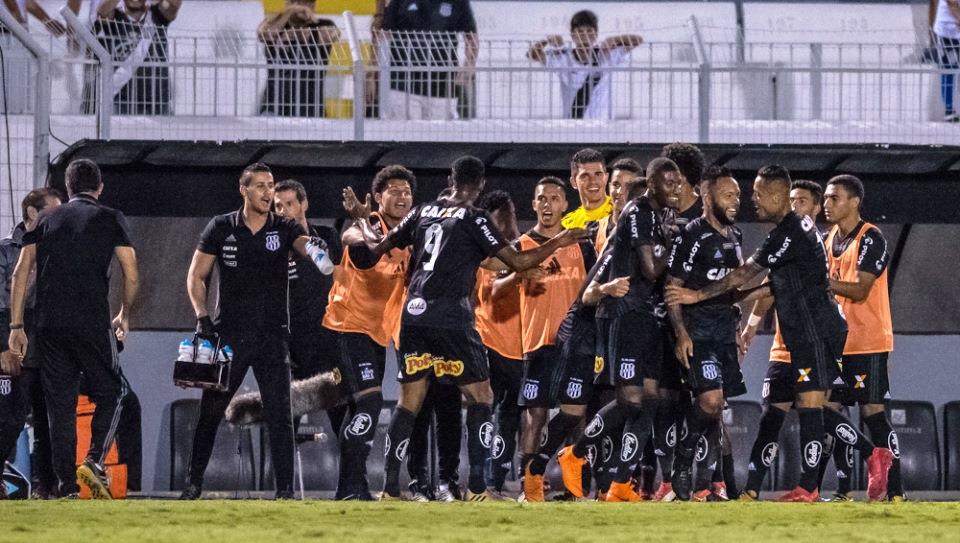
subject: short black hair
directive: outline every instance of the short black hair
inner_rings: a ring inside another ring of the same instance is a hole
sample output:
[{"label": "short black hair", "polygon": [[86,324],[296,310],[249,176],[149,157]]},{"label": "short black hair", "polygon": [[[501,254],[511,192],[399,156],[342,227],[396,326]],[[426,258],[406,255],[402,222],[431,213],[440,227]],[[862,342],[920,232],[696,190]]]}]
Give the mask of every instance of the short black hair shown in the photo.
[{"label": "short black hair", "polygon": [[269,166],[261,162],[257,162],[247,166],[243,171],[240,178],[240,183],[247,187],[256,173],[268,173],[272,174],[272,171]]},{"label": "short black hair", "polygon": [[711,166],[703,173],[701,181],[703,183],[709,188],[714,186],[720,178],[727,177],[734,177],[731,170],[729,168],[722,166]]},{"label": "short black hair", "polygon": [[643,173],[643,167],[638,161],[631,158],[621,158],[614,162],[611,167],[611,171],[618,170],[627,171],[639,175]]},{"label": "short black hair", "polygon": [[100,170],[96,163],[88,159],[77,159],[70,162],[65,171],[65,183],[70,196],[77,194],[88,192],[94,192],[98,190],[102,183],[102,178]]},{"label": "short black hair", "polygon": [[855,197],[859,198],[862,204],[865,194],[865,190],[862,181],[853,175],[844,174],[835,176],[828,181],[827,185],[840,185],[845,189],[850,197]]},{"label": "short black hair", "polygon": [[575,176],[578,170],[580,165],[591,163],[599,163],[604,166],[605,162],[604,157],[600,151],[590,148],[586,148],[578,151],[574,154],[571,160],[571,174]]},{"label": "short black hair", "polygon": [[480,159],[473,156],[463,156],[454,161],[451,170],[451,180],[454,186],[459,188],[468,187],[480,187],[481,184],[485,177],[485,168],[484,164]]},{"label": "short black hair", "polygon": [[375,176],[372,183],[372,194],[380,194],[386,190],[390,180],[397,179],[406,181],[410,186],[411,192],[415,192],[416,188],[416,178],[412,171],[401,165],[388,165],[381,169]]},{"label": "short black hair", "polygon": [[800,179],[792,182],[791,186],[791,190],[798,189],[809,191],[817,202],[822,201],[823,191],[823,187],[818,183],[811,180]]},{"label": "short black hair", "polygon": [[654,178],[668,172],[678,172],[680,171],[676,163],[674,163],[671,159],[663,157],[659,157],[654,159],[647,165],[646,176],[648,184],[654,180]]},{"label": "short black hair", "polygon": [[542,178],[537,182],[536,186],[547,185],[554,185],[559,187],[564,190],[567,188],[567,184],[559,178],[554,176],[547,176]]},{"label": "short black hair", "polygon": [[32,207],[38,211],[42,211],[45,207],[46,197],[54,197],[61,199],[60,195],[55,189],[45,187],[31,190],[24,198],[21,203],[22,219],[25,223],[29,219],[28,214],[28,208]]},{"label": "short black hair", "polygon": [[494,190],[484,194],[479,200],[477,204],[477,207],[491,213],[493,213],[503,208],[513,202],[510,194],[503,190]]},{"label": "short black hair", "polygon": [[305,187],[299,181],[292,179],[285,179],[275,186],[275,193],[286,191],[294,191],[298,202],[303,203],[307,198]]},{"label": "short black hair", "polygon": [[634,183],[630,187],[627,194],[627,201],[630,201],[640,197],[649,189],[646,177],[638,177]]},{"label": "short black hair", "polygon": [[778,181],[784,182],[789,189],[792,185],[790,174],[788,169],[782,166],[774,164],[762,167],[758,172],[757,176],[763,179],[765,182]]},{"label": "short black hair", "polygon": [[571,31],[581,27],[588,27],[598,31],[598,17],[593,11],[587,10],[582,10],[577,12],[571,17],[570,26]]},{"label": "short black hair", "polygon": [[703,178],[703,174],[705,167],[705,157],[698,147],[689,143],[676,142],[664,146],[660,156],[672,160],[677,166],[680,172],[686,179],[689,184],[693,186],[697,186]]}]

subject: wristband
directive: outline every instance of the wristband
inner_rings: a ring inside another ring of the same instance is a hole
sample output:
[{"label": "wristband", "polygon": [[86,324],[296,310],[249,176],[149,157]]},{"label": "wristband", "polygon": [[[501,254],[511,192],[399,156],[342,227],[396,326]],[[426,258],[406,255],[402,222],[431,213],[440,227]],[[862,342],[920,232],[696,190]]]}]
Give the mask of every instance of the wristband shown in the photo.
[{"label": "wristband", "polygon": [[757,327],[762,321],[762,317],[752,313],[751,314],[748,319],[748,326],[753,327]]},{"label": "wristband", "polygon": [[21,323],[19,324],[10,324],[8,328],[11,330],[16,330],[23,329],[25,324]]}]

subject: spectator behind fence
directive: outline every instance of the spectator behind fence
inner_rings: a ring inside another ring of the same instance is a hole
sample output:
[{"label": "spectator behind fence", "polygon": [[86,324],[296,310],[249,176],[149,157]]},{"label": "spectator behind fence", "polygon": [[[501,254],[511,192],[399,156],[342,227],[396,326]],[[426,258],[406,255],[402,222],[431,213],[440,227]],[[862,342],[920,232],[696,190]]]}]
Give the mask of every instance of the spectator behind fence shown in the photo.
[{"label": "spectator behind fence", "polygon": [[[96,20],[92,24],[92,31],[100,43],[111,55],[114,65],[111,88],[113,95],[114,112],[120,114],[145,115],[172,115],[170,103],[171,97],[168,61],[167,27],[174,22],[183,0],[162,0],[151,5],[144,0],[102,0],[96,10]],[[96,110],[97,94],[95,66],[85,71],[83,113],[92,113]]]},{"label": "spectator behind fence", "polygon": [[258,38],[265,46],[266,59],[269,64],[281,66],[268,69],[267,84],[261,99],[260,115],[268,115],[310,117],[324,117],[324,72],[327,66],[331,45],[339,40],[340,33],[332,20],[320,18],[315,14],[313,0],[287,0],[284,11],[266,16],[258,28]]},{"label": "spectator behind fence", "polygon": [[[3,63],[0,75],[5,94],[0,97],[0,112],[19,114],[31,111],[31,97],[34,93],[34,87],[31,80],[31,68],[32,58],[29,52],[11,32],[4,25],[0,23],[0,47],[3,53]],[[54,36],[59,37],[65,33],[65,27],[60,21],[51,18],[36,0],[3,0],[3,3],[13,16],[24,28],[28,28],[28,14],[34,17]],[[79,8],[79,0],[69,0],[68,5],[75,14]]]},{"label": "spectator behind fence", "polygon": [[[960,0],[930,0],[929,15],[929,22],[932,30],[938,65],[941,70],[960,70]],[[946,122],[960,122],[960,117],[954,104],[956,89],[956,73],[943,73],[941,77],[941,96],[944,103]]]},{"label": "spectator behind fence", "polygon": [[630,51],[643,42],[640,35],[624,35],[609,37],[597,46],[598,18],[592,11],[584,10],[574,14],[570,22],[572,47],[565,45],[562,36],[554,35],[533,44],[527,54],[530,59],[543,64],[549,69],[557,72],[560,79],[562,103],[565,117],[576,119],[613,119],[613,108],[611,95],[612,77],[612,68],[619,66]]},{"label": "spectator behind fence", "polygon": [[[382,22],[383,37],[389,41],[391,70],[387,103],[380,105],[383,117],[393,119],[457,119],[457,93],[472,80],[478,48],[476,24],[469,0],[392,0],[386,4]],[[460,66],[457,52],[459,32],[465,33],[465,64]],[[450,70],[435,71],[438,67]],[[427,71],[415,71],[424,67]]]}]

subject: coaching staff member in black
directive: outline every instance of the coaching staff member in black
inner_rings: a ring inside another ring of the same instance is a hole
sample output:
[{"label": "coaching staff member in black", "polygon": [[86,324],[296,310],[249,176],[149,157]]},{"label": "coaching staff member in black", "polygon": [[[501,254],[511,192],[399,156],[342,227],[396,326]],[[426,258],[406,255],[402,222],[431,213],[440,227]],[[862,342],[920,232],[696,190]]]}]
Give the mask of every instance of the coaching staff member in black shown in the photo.
[{"label": "coaching staff member in black", "polygon": [[[188,483],[180,499],[198,499],[201,494],[203,476],[211,455],[216,434],[226,407],[243,380],[248,368],[252,367],[261,392],[269,435],[278,499],[292,499],[294,442],[290,402],[290,369],[287,363],[289,323],[288,280],[288,258],[291,251],[310,259],[326,274],[332,273],[333,266],[326,255],[325,243],[318,239],[312,240],[305,229],[294,220],[280,217],[271,211],[275,195],[274,178],[268,166],[258,163],[247,166],[240,178],[239,188],[244,204],[240,210],[213,218],[203,232],[187,277],[188,294],[198,320],[197,332],[205,337],[220,334],[225,345],[230,345],[234,351],[228,391],[222,392],[205,391],[201,399],[199,419],[194,436]],[[207,281],[215,263],[219,271],[219,322],[215,323],[207,311]]]},{"label": "coaching staff member in black", "polygon": [[[138,287],[137,263],[126,220],[120,212],[98,203],[103,187],[99,167],[91,160],[81,159],[70,162],[65,173],[69,202],[42,212],[34,230],[26,234],[11,285],[10,351],[21,358],[26,354],[28,340],[23,328],[25,298],[29,276],[37,266],[35,320],[37,345],[41,363],[41,378],[48,412],[54,472],[57,476],[60,496],[71,496],[79,491],[77,480],[88,486],[94,499],[110,499],[108,481],[101,466],[113,440],[122,414],[122,405],[129,392],[129,385],[120,368],[117,353],[117,341],[125,339],[129,326],[129,315]],[[85,391],[96,405],[92,423],[90,447],[84,462],[76,467],[76,405],[81,372],[85,379]],[[116,256],[122,271],[122,306],[111,323],[108,300],[110,264]]]}]

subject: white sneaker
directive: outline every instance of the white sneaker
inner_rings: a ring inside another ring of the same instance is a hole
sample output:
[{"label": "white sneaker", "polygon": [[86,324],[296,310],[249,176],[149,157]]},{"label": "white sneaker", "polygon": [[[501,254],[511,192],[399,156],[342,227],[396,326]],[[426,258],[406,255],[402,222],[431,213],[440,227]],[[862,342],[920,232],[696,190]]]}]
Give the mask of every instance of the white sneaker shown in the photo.
[{"label": "white sneaker", "polygon": [[438,486],[436,493],[436,501],[441,502],[453,502],[457,501],[456,497],[450,488],[448,484],[443,484],[443,483]]},{"label": "white sneaker", "polygon": [[954,113],[952,114],[946,115],[944,119],[944,122],[951,123],[956,123],[960,122],[960,114]]}]

